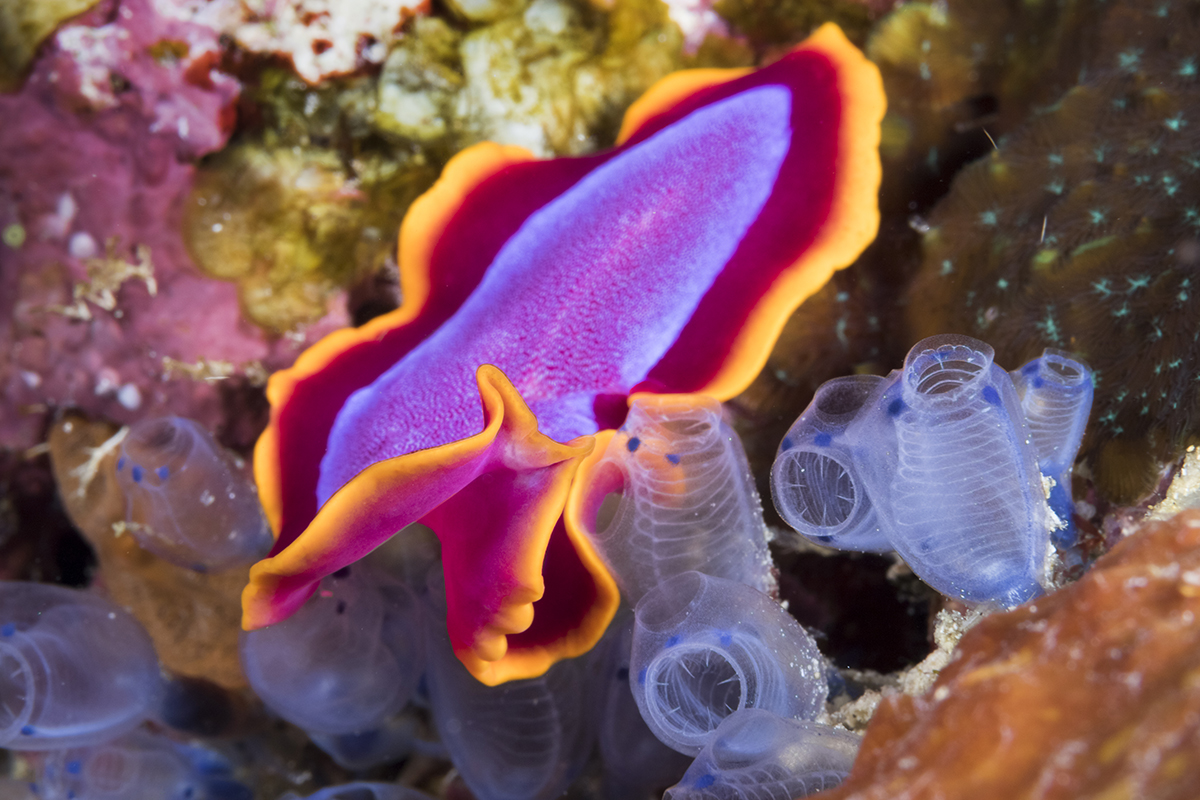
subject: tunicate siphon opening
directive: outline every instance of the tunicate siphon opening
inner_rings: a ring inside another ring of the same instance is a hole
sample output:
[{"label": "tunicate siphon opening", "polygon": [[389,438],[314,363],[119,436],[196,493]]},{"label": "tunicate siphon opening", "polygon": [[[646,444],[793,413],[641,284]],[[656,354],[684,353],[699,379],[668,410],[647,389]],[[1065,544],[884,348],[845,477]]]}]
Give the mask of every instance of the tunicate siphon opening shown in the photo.
[{"label": "tunicate siphon opening", "polygon": [[660,632],[672,629],[689,614],[690,610],[704,595],[707,584],[705,576],[697,572],[689,571],[675,576],[664,582],[643,597],[638,603],[635,610],[638,624],[652,632]]},{"label": "tunicate siphon opening", "polygon": [[746,702],[746,678],[741,668],[728,652],[720,648],[702,645],[681,644],[665,649],[648,667],[646,674],[649,707],[663,729],[685,743],[700,746],[723,719],[743,707]]},{"label": "tunicate siphon opening", "polygon": [[798,447],[780,453],[772,469],[772,493],[778,512],[790,525],[803,533],[812,532],[819,535],[829,535],[851,518],[860,502],[860,495],[851,467],[832,454]]},{"label": "tunicate siphon opening", "polygon": [[857,415],[870,396],[872,392],[884,378],[870,375],[860,375],[833,379],[822,384],[815,393],[813,403],[821,420],[833,424],[847,424]]},{"label": "tunicate siphon opening", "polygon": [[0,640],[0,733],[0,744],[8,748],[19,738],[21,729],[28,723],[32,713],[34,698],[34,679],[30,664],[13,639],[22,633],[0,633],[8,641]]},{"label": "tunicate siphon opening", "polygon": [[646,447],[652,453],[684,455],[703,451],[710,446],[715,434],[715,423],[721,419],[720,405],[714,399],[696,402],[694,398],[686,402],[672,402],[659,399],[652,401],[638,399],[632,405],[623,429],[635,433],[639,448]]},{"label": "tunicate siphon opening", "polygon": [[724,770],[744,769],[762,761],[765,755],[778,748],[780,742],[786,740],[788,725],[779,716],[760,709],[748,709],[724,726],[712,743],[711,754],[714,764]]},{"label": "tunicate siphon opening", "polygon": [[947,335],[927,338],[913,347],[906,362],[904,373],[906,399],[910,402],[933,402],[952,401],[961,396],[963,391],[970,391],[983,382],[994,357],[994,350],[987,344],[968,337]]},{"label": "tunicate siphon opening", "polygon": [[188,435],[182,435],[173,416],[149,420],[130,429],[126,447],[136,451],[141,448],[154,452],[165,453],[170,452],[185,458],[192,446],[193,438]]},{"label": "tunicate siphon opening", "polygon": [[1044,379],[1052,381],[1066,387],[1073,387],[1081,385],[1089,376],[1086,369],[1080,362],[1064,351],[1050,349],[1046,349],[1040,361],[1039,375]]}]

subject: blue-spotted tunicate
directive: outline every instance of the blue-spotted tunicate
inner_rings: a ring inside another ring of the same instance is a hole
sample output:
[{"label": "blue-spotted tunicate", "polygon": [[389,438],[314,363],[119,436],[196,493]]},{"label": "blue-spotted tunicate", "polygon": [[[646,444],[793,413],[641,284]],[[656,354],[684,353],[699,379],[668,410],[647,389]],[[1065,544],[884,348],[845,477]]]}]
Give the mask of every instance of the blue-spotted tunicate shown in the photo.
[{"label": "blue-spotted tunicate", "polygon": [[200,571],[219,570],[236,565],[251,563],[265,556],[273,541],[252,482],[239,468],[234,455],[224,450],[202,426],[181,416],[147,419],[131,426],[122,442],[117,464],[118,481],[125,495],[129,528],[141,546],[172,563]]},{"label": "blue-spotted tunicate", "polygon": [[777,510],[789,525],[812,540],[830,547],[882,553],[893,549],[882,529],[870,496],[863,463],[854,454],[865,446],[864,433],[883,434],[882,450],[894,449],[894,436],[890,430],[870,430],[864,425],[853,426],[866,405],[883,390],[886,381],[883,377],[863,375],[837,378],[820,385],[809,405],[788,431],[772,469],[771,482]]},{"label": "blue-spotted tunicate", "polygon": [[1054,531],[1055,543],[1062,547],[1069,547],[1074,541],[1073,506],[1071,491],[1071,473],[1074,460],[1081,443],[1092,404],[1094,385],[1092,373],[1084,363],[1061,351],[1048,348],[1041,357],[1030,362],[1011,374],[1030,430],[1031,438],[1041,474],[1053,481],[1049,498],[1050,508],[1064,525]]},{"label": "blue-spotted tunicate", "polygon": [[924,581],[943,593],[971,603],[1011,607],[1042,593],[1050,532],[1057,524],[1048,504],[1043,474],[1069,488],[1069,472],[1087,415],[1091,378],[1085,365],[1053,351],[1017,372],[1030,377],[1020,393],[1011,376],[994,363],[992,347],[969,337],[946,334],[921,341],[910,350],[903,369],[883,378],[848,378],[826,383],[784,438],[772,470],[772,495],[782,517],[808,539],[827,546],[860,550],[895,549]]},{"label": "blue-spotted tunicate", "polygon": [[634,615],[627,609],[621,609],[597,648],[603,651],[597,698],[599,704],[597,740],[603,769],[602,790],[606,800],[622,800],[655,796],[681,778],[691,761],[687,756],[670,748],[657,738],[644,721],[631,692],[630,671]]},{"label": "blue-spotted tunicate", "polygon": [[595,741],[594,656],[559,661],[540,677],[487,686],[476,679],[455,655],[445,626],[445,589],[440,570],[434,569],[429,578],[429,606],[436,622],[426,626],[428,666],[425,678],[437,733],[467,786],[478,800],[549,800],[562,794],[582,771]]},{"label": "blue-spotted tunicate", "polygon": [[230,765],[212,752],[200,748],[181,745],[143,730],[137,730],[111,742],[89,747],[78,747],[55,750],[47,755],[38,779],[33,785],[36,796],[42,800],[253,800],[254,794],[248,787],[232,779]]},{"label": "blue-spotted tunicate", "polygon": [[421,738],[419,720],[410,714],[402,713],[387,719],[381,724],[369,730],[354,733],[328,734],[309,732],[309,739],[342,767],[352,772],[359,772],[392,762],[397,762],[408,758],[417,752],[446,760],[448,758],[440,743],[427,741]]},{"label": "blue-spotted tunicate", "polygon": [[859,737],[852,733],[808,720],[786,719],[761,709],[747,708],[734,713],[724,719],[679,783],[666,792],[663,800],[792,800],[836,787],[849,774],[859,747]]},{"label": "blue-spotted tunicate", "polygon": [[579,518],[630,604],[634,603],[659,583],[683,572],[693,570],[744,583],[766,593],[775,589],[767,532],[754,482],[740,439],[723,418],[721,404],[712,398],[695,395],[635,397],[624,423],[611,440],[588,483],[592,495]]},{"label": "blue-spotted tunicate", "polygon": [[289,792],[278,800],[430,800],[429,796],[412,788],[396,784],[362,781],[328,787],[304,797]]},{"label": "blue-spotted tunicate", "polygon": [[742,708],[763,708],[783,717],[813,719],[823,707],[828,691],[821,654],[812,638],[778,603],[750,586],[696,572],[685,572],[666,581],[645,595],[637,606],[631,658],[631,690],[644,719],[658,738],[673,749],[692,756],[699,753],[723,719]]},{"label": "blue-spotted tunicate", "polygon": [[367,564],[359,563],[323,579],[318,590],[296,614],[277,624],[242,634],[239,648],[242,667],[251,686],[268,707],[287,720],[311,733],[336,735],[374,732],[409,701],[425,668],[419,606],[405,585]]},{"label": "blue-spotted tunicate", "polygon": [[119,736],[157,712],[164,691],[158,662],[150,637],[126,611],[86,591],[36,583],[0,581],[0,720],[0,746],[16,750],[48,750],[96,744]]}]

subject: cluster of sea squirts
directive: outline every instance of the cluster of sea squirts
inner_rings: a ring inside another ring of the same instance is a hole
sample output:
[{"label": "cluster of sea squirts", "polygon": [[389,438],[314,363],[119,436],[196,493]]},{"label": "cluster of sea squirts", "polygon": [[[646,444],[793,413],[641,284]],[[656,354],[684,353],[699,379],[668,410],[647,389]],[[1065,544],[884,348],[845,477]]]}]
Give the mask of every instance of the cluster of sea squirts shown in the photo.
[{"label": "cluster of sea squirts", "polygon": [[[679,800],[720,796],[801,796],[834,786],[850,772],[858,738],[816,722],[829,694],[828,666],[812,637],[773,600],[775,581],[761,509],[742,447],[715,400],[637,400],[594,469],[620,475],[620,492],[592,498],[587,532],[636,613],[622,615],[593,654],[557,663],[543,676],[486,688],[471,676],[449,648],[436,549],[389,570],[376,558],[335,573],[292,619],[241,636],[241,662],[251,686],[271,710],[298,726],[345,769],[362,770],[403,757],[415,746],[401,714],[414,698],[430,705],[446,752],[477,798],[556,797],[579,776],[597,745],[610,791],[645,793],[677,780],[667,796]],[[919,344],[894,377],[835,380],[784,438],[773,490],[783,516],[820,543],[862,549],[898,549],[931,583],[967,601],[1010,607],[1041,591],[1040,574],[1055,514],[1071,515],[1070,498],[1042,491],[1069,472],[1087,414],[1091,383],[1086,367],[1065,354],[1051,353],[1010,375],[994,364],[989,346],[966,337],[944,336]],[[90,764],[107,751],[135,761],[157,748],[180,764],[165,780],[212,798],[248,797],[225,765],[207,771],[165,744],[132,739],[107,744],[144,719],[169,719],[152,645],[131,618],[107,615],[128,630],[107,638],[123,645],[110,653],[70,633],[69,619],[53,609],[108,607],[89,593],[10,582],[3,587],[9,621],[0,634],[12,639],[23,706],[5,734],[5,745],[54,753],[76,746],[78,763]],[[126,498],[126,525],[144,547],[173,562],[197,571],[253,561],[270,545],[253,490],[233,459],[192,421],[149,419],[113,438],[121,451],[114,467]],[[35,784],[49,798],[61,781],[52,755]],[[990,508],[1013,525],[977,526],[970,509]],[[102,651],[105,667],[82,683],[69,676]],[[85,769],[76,796],[103,798],[90,773]],[[111,679],[134,690],[124,701],[100,690]],[[128,791],[159,779],[135,770]],[[55,698],[58,684],[71,684],[70,706]],[[19,610],[22,602],[46,607],[32,616]],[[812,457],[833,458],[840,470],[819,465]],[[45,680],[29,666],[44,663]],[[736,763],[720,754],[737,749]]]}]

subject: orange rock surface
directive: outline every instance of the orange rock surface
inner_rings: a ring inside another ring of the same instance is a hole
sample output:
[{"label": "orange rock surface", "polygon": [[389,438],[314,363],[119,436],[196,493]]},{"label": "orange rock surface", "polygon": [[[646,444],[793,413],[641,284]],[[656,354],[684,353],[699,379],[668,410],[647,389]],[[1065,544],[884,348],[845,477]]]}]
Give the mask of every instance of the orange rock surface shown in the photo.
[{"label": "orange rock surface", "polygon": [[1105,555],[1081,581],[1018,609],[984,619],[962,639],[957,656],[924,697],[892,696],[884,700],[870,725],[853,772],[841,788],[815,796],[827,800],[912,800],[924,798],[1108,800],[1193,799],[1200,797],[1200,512],[1189,510],[1163,523],[1148,523]]}]

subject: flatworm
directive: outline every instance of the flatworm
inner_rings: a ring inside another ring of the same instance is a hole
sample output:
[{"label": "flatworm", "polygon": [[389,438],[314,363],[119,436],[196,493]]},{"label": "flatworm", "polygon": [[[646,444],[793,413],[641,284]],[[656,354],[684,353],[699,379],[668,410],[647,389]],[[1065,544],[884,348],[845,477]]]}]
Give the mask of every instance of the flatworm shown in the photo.
[{"label": "flatworm", "polygon": [[761,70],[693,70],[669,75],[628,110],[617,148],[594,156],[537,161],[525,150],[485,142],[451,158],[437,184],[411,207],[399,233],[402,307],[357,329],[338,331],[315,345],[268,384],[272,421],[255,449],[255,477],[277,540],[271,556],[255,566],[243,598],[245,628],[257,628],[286,618],[312,594],[320,578],[360,558],[412,522],[425,522],[441,539],[450,635],[459,658],[486,684],[534,676],[559,659],[588,651],[617,608],[616,586],[584,536],[560,517],[579,462],[592,450],[591,434],[620,425],[631,392],[701,393],[725,400],[744,390],[761,368],[788,315],[867,245],[877,230],[878,146],[884,99],[879,73],[834,25],[825,25],[788,55]]}]

